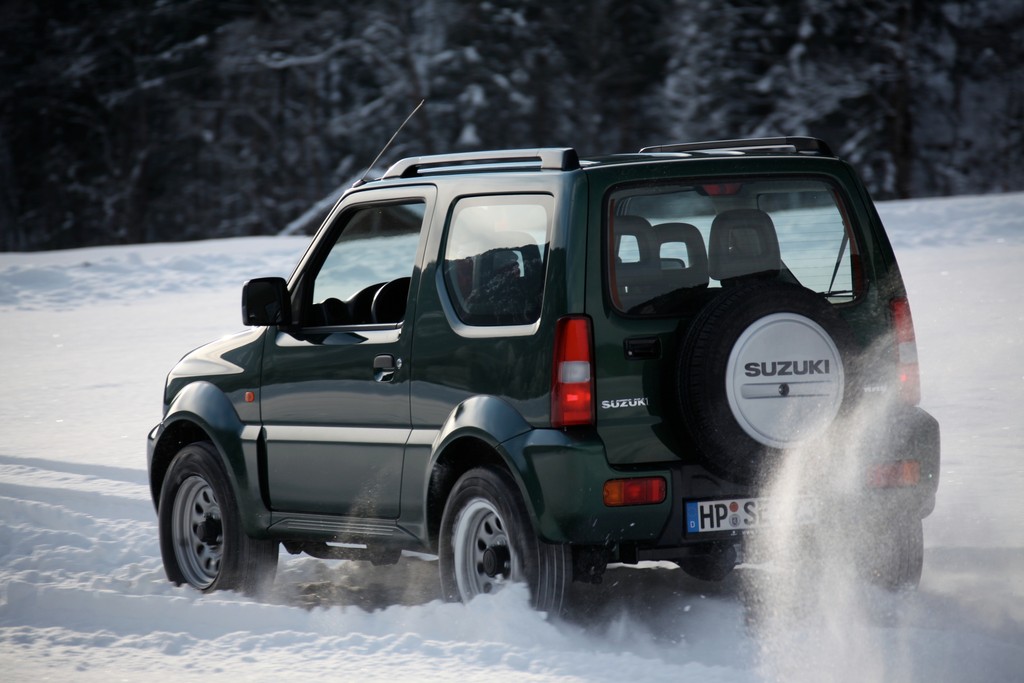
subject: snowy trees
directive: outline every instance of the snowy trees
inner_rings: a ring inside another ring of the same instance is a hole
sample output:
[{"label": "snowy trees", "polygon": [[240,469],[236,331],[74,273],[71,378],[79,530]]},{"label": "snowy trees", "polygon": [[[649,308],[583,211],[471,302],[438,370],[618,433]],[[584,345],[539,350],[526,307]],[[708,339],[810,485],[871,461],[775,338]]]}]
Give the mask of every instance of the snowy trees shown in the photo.
[{"label": "snowy trees", "polygon": [[357,177],[420,98],[428,102],[381,162],[383,166],[404,155],[479,148],[569,144],[585,154],[625,151],[660,142],[767,134],[822,135],[859,168],[878,197],[997,191],[1024,187],[1024,10],[1019,3],[991,0],[781,0],[770,6],[745,0],[436,0],[270,1],[227,4],[185,0],[39,3],[5,0],[0,21],[0,249],[27,249],[277,232],[321,198]]}]

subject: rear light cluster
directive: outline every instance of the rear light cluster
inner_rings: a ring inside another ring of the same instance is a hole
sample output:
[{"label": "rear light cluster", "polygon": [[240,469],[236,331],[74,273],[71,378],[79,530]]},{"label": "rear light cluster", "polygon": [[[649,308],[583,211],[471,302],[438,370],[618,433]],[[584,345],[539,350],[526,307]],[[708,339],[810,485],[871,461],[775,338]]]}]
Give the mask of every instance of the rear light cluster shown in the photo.
[{"label": "rear light cluster", "polygon": [[898,372],[902,397],[909,405],[917,405],[920,401],[920,379],[915,332],[908,299],[904,297],[892,299],[890,305],[896,341],[897,351]]},{"label": "rear light cluster", "polygon": [[558,320],[556,327],[554,357],[551,385],[551,421],[554,428],[585,425],[593,425],[595,421],[592,336],[590,319],[585,316],[567,316]]},{"label": "rear light cluster", "polygon": [[604,504],[609,507],[655,504],[661,503],[666,499],[667,489],[666,480],[662,477],[641,477],[639,478],[618,479],[606,481],[603,488],[603,494]]},{"label": "rear light cluster", "polygon": [[915,486],[920,482],[921,474],[920,462],[915,460],[905,460],[896,462],[877,464],[870,469],[868,475],[868,485],[874,488],[899,488]]}]

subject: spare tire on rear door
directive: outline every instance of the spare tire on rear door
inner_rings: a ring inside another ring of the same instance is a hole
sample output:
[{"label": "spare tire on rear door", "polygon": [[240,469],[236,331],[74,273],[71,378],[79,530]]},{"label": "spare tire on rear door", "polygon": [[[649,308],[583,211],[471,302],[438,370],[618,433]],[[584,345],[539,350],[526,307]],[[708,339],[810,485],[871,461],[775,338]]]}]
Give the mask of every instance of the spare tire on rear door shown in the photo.
[{"label": "spare tire on rear door", "polygon": [[686,331],[676,363],[673,381],[674,402],[705,466],[715,474],[740,483],[751,483],[770,473],[782,453],[826,432],[853,398],[855,344],[848,326],[824,297],[798,285],[774,281],[760,280],[729,288],[706,305]]}]

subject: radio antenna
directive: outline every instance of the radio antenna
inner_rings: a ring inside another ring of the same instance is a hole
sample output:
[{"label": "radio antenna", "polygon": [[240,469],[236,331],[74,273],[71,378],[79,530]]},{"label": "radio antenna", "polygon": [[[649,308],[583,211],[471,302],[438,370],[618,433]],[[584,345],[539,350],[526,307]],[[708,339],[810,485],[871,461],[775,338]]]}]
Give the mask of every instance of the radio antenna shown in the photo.
[{"label": "radio antenna", "polygon": [[352,187],[358,187],[367,182],[367,177],[373,168],[388,149],[406,125],[425,103],[425,98],[421,100],[406,118],[391,137],[371,163],[361,178],[354,182]]}]

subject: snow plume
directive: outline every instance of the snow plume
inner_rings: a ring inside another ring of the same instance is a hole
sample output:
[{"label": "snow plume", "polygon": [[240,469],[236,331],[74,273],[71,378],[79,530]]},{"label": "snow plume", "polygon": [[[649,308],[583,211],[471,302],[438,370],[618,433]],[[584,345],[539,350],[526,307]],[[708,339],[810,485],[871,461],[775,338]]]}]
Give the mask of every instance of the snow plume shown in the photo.
[{"label": "snow plume", "polygon": [[[758,644],[761,673],[772,681],[862,681],[917,680],[911,655],[901,652],[901,641],[893,627],[903,620],[911,593],[882,586],[892,543],[905,538],[918,525],[913,512],[900,514],[895,508],[885,508],[879,495],[898,491],[865,491],[872,465],[881,462],[892,449],[889,432],[893,414],[902,408],[897,390],[881,395],[867,395],[838,419],[835,426],[826,434],[785,453],[770,476],[763,496],[770,502],[771,527],[753,540],[748,549],[752,559],[766,563],[744,576],[753,633]],[[811,511],[817,523],[813,535],[805,523]]]}]

